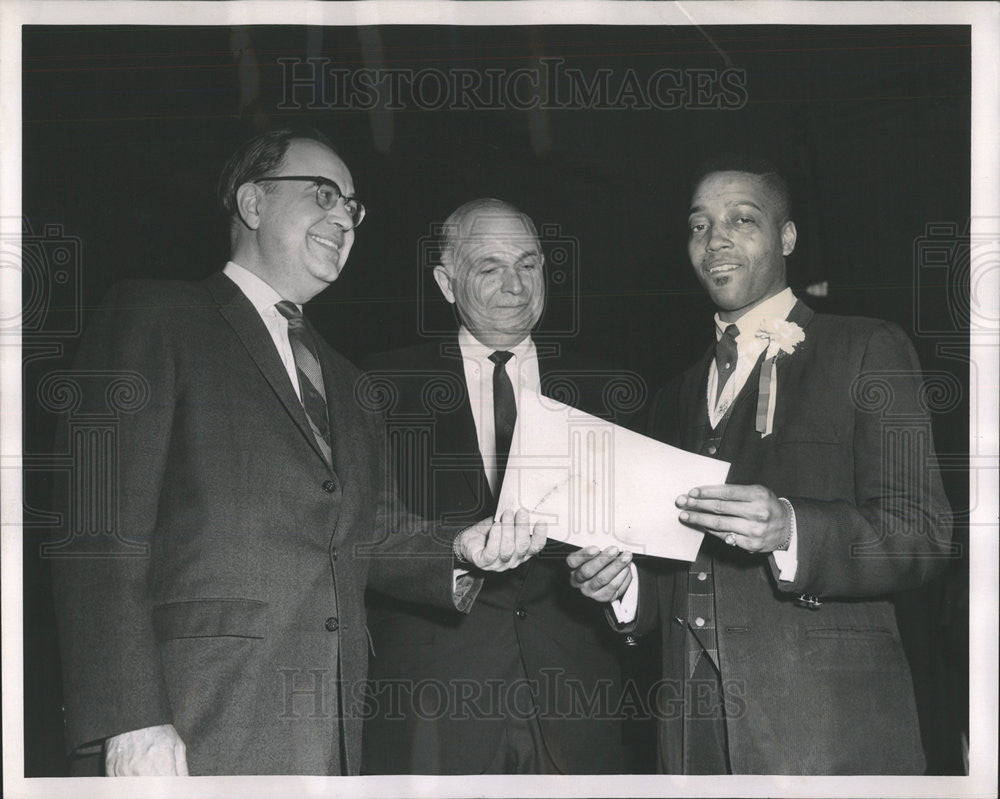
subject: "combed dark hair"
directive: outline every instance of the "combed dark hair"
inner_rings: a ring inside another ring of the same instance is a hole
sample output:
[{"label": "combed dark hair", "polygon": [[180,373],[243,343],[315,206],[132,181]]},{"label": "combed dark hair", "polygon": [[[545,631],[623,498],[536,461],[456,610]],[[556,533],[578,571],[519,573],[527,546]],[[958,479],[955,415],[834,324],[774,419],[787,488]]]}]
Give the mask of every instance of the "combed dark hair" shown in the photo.
[{"label": "combed dark hair", "polygon": [[791,219],[792,209],[792,198],[789,183],[776,165],[770,160],[753,154],[732,152],[717,155],[703,161],[694,172],[690,187],[691,195],[705,177],[711,173],[732,171],[749,173],[762,178],[767,188],[774,194],[777,201],[780,221]]},{"label": "combed dark hair", "polygon": [[321,132],[311,127],[275,129],[256,136],[244,142],[231,156],[222,170],[217,189],[217,198],[222,209],[230,216],[236,214],[236,193],[241,185],[271,175],[280,165],[292,141],[300,139],[311,140],[323,145],[335,153],[336,149],[330,140]]}]

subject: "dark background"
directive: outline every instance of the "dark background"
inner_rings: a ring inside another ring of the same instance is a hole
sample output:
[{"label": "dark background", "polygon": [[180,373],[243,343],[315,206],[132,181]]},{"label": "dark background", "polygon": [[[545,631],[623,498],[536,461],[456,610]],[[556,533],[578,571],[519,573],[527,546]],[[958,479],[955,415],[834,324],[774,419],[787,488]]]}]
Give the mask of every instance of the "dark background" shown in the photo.
[{"label": "dark background", "polygon": [[[689,172],[699,160],[720,150],[749,149],[774,158],[788,172],[796,196],[797,248],[788,265],[795,290],[828,280],[828,296],[805,296],[815,310],[891,318],[912,335],[927,374],[946,373],[967,386],[969,259],[970,40],[968,27],[462,27],[392,26],[365,28],[110,27],[26,27],[23,36],[23,90],[25,581],[25,754],[27,776],[65,774],[58,657],[47,567],[38,544],[59,522],[49,511],[59,480],[53,434],[56,418],[38,399],[38,382],[56,370],[69,368],[81,325],[113,281],[127,277],[198,279],[221,267],[227,256],[226,228],[214,205],[214,183],[223,162],[241,140],[262,129],[289,123],[316,125],[336,142],[369,209],[342,278],[309,305],[309,316],[335,346],[354,360],[370,352],[417,343],[422,333],[449,329],[450,309],[437,298],[422,242],[456,205],[478,196],[498,196],[523,208],[540,225],[549,259],[550,305],[539,333],[642,375],[651,390],[699,356],[711,339],[711,308],[692,276],[685,248]],[[538,58],[560,58],[591,80],[598,69],[610,69],[614,88],[630,68],[642,81],[660,68],[745,70],[746,103],[736,110],[689,107],[666,110],[535,109],[367,111],[309,105],[308,90],[289,98],[280,58],[327,57],[334,68],[538,69]],[[967,562],[952,561],[941,580],[899,598],[898,613],[914,672],[930,772],[959,773],[968,702]],[[934,418],[936,441],[963,551],[968,534],[968,397],[964,394]]]}]

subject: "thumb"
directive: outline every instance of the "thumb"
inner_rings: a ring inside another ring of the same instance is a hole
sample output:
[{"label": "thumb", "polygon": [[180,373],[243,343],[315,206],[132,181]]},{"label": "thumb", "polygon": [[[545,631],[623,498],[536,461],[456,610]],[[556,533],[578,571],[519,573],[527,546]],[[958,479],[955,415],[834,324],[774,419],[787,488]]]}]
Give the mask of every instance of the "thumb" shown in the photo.
[{"label": "thumb", "polygon": [[537,554],[544,548],[547,540],[547,534],[548,524],[544,521],[539,521],[535,523],[532,531],[531,540],[529,551],[532,555]]}]

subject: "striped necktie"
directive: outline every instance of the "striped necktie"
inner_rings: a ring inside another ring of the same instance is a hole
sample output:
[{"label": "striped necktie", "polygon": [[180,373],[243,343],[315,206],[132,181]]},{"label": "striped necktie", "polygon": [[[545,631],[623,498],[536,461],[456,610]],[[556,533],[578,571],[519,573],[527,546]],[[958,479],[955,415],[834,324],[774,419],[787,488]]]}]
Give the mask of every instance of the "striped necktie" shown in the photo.
[{"label": "striped necktie", "polygon": [[738,350],[736,340],[739,334],[739,329],[735,324],[729,324],[716,344],[715,358],[717,369],[717,388],[716,403],[721,396],[724,388],[736,367]]},{"label": "striped necktie", "polygon": [[328,410],[320,363],[313,337],[306,325],[301,309],[290,301],[279,301],[275,306],[288,323],[288,337],[295,363],[302,403],[314,437],[327,463],[332,465],[332,454],[328,416]]}]

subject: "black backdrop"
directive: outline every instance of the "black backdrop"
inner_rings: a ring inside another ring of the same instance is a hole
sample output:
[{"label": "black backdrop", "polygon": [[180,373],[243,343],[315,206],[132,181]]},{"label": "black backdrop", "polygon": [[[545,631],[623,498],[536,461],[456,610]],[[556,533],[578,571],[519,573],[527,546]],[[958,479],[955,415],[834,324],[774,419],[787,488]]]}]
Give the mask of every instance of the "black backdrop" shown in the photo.
[{"label": "black backdrop", "polygon": [[[685,249],[688,172],[699,159],[721,150],[752,149],[772,157],[788,171],[795,191],[799,245],[789,263],[791,284],[799,291],[827,280],[827,296],[806,296],[816,310],[891,318],[912,334],[926,372],[948,372],[964,387],[968,381],[969,202],[970,42],[968,27],[628,27],[622,26],[468,27],[394,26],[372,28],[91,26],[23,29],[23,96],[25,572],[25,750],[27,776],[63,774],[58,663],[47,569],[37,545],[55,524],[51,508],[54,415],[38,400],[37,385],[49,373],[69,366],[81,324],[113,281],[126,277],[198,279],[224,264],[228,242],[214,202],[214,179],[236,143],[258,130],[287,123],[310,124],[331,135],[352,170],[358,192],[370,209],[342,278],[309,305],[309,316],[333,344],[350,357],[412,343],[451,324],[450,308],[436,298],[424,247],[433,224],[473,196],[498,196],[522,207],[541,226],[550,264],[550,304],[540,331],[643,376],[651,390],[695,358],[711,340],[710,309],[692,276]],[[961,767],[959,735],[967,726],[967,565],[960,559],[933,585],[900,598],[899,615],[911,655],[931,769],[949,774]],[[379,70],[482,75],[481,98],[492,73],[514,92],[487,97],[486,109],[453,96],[440,103],[432,78],[389,109],[338,95],[333,75]],[[963,395],[934,417],[935,431],[961,539],[967,536],[968,397]],[[594,92],[532,101],[530,88],[508,82],[518,69],[543,78],[555,69],[576,69]],[[644,110],[643,86],[662,69],[677,92]]]}]

